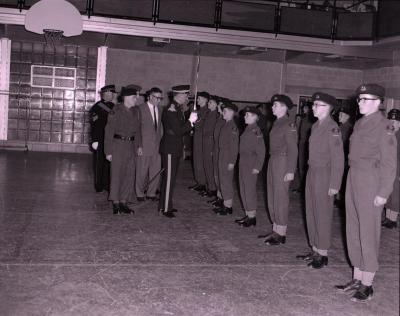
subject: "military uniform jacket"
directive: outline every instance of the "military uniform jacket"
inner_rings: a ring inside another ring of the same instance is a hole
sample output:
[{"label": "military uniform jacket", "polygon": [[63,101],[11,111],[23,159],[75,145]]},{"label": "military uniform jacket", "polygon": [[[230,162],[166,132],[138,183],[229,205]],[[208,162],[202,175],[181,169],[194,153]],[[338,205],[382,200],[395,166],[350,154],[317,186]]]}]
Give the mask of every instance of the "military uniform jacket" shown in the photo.
[{"label": "military uniform jacket", "polygon": [[106,102],[102,100],[94,104],[90,110],[91,137],[91,142],[104,142],[105,131],[105,127],[107,123],[107,119],[109,114],[112,110],[115,105],[111,102]]},{"label": "military uniform jacket", "polygon": [[352,124],[349,120],[343,124],[339,125],[339,127],[341,131],[345,156],[347,156],[349,152],[349,143],[350,137],[352,133],[353,129],[353,125]]},{"label": "military uniform jacket", "polygon": [[290,121],[290,119],[286,116],[276,120],[273,125],[269,135],[269,150],[270,156],[285,156],[287,160],[286,165],[286,173],[295,173],[297,162],[298,152],[297,141],[298,137],[295,123]]},{"label": "military uniform jacket", "polygon": [[229,164],[234,164],[236,163],[239,147],[239,132],[235,123],[232,119],[231,121],[225,122],[221,129],[218,142],[219,152],[219,158],[223,160],[224,164],[228,165]]},{"label": "military uniform jacket", "polygon": [[260,128],[256,124],[248,125],[243,133],[240,137],[240,148],[239,146],[240,161],[242,166],[249,170],[255,169],[259,171],[261,170],[264,162],[265,156],[265,145],[263,135]]},{"label": "military uniform jacket", "polygon": [[114,142],[126,142],[126,144],[132,144],[132,141],[124,141],[114,138],[115,135],[126,137],[135,137],[134,142],[136,149],[143,146],[142,144],[140,112],[137,107],[134,107],[129,109],[120,103],[115,106],[113,111],[109,113],[108,122],[105,131],[105,146],[104,150],[106,155],[112,155],[114,150],[113,151],[113,146]]},{"label": "military uniform jacket", "polygon": [[349,164],[351,169],[353,168],[364,169],[369,172],[374,168],[378,172],[379,184],[379,190],[376,195],[387,199],[393,189],[393,183],[396,175],[397,153],[397,143],[394,132],[394,128],[388,120],[378,111],[377,112],[363,117],[356,122],[350,140]]},{"label": "military uniform jacket", "polygon": [[208,112],[204,122],[203,131],[203,137],[206,142],[209,143],[213,144],[214,140],[214,133],[215,127],[219,115],[216,109],[215,111],[210,111]]},{"label": "military uniform jacket", "polygon": [[219,147],[219,138],[221,130],[225,123],[225,122],[221,116],[219,115],[218,114],[216,121],[216,123],[214,127],[213,136],[214,143],[213,150],[213,155],[216,157],[218,157]]},{"label": "military uniform jacket", "polygon": [[182,156],[183,152],[183,135],[189,132],[192,127],[190,122],[186,120],[182,111],[179,105],[175,103],[176,110],[172,110],[171,108],[164,109],[162,115],[162,121],[164,133],[160,145],[160,154],[173,154],[178,156]]},{"label": "military uniform jacket", "polygon": [[343,144],[339,127],[335,121],[329,116],[322,121],[318,121],[312,126],[311,133],[309,140],[309,158],[308,162],[310,167],[330,167],[330,179],[329,188],[337,190],[340,188],[344,169],[344,161]]}]

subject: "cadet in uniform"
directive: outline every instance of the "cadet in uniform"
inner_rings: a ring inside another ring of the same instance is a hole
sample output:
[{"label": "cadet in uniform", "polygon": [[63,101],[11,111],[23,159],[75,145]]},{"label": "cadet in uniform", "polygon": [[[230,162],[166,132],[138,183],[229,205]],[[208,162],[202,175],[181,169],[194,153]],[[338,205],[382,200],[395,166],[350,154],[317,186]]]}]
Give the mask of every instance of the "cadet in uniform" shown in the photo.
[{"label": "cadet in uniform", "polygon": [[388,114],[388,118],[393,124],[397,140],[397,167],[396,178],[394,182],[393,191],[388,200],[386,207],[385,218],[382,223],[382,226],[386,228],[392,229],[397,227],[397,223],[398,215],[400,211],[400,144],[400,131],[399,133],[400,125],[400,109],[391,109]]},{"label": "cadet in uniform", "polygon": [[236,162],[238,153],[239,141],[239,132],[234,120],[234,116],[238,109],[236,105],[230,102],[225,102],[223,110],[223,118],[225,122],[221,129],[218,141],[218,167],[220,188],[223,201],[222,207],[215,210],[217,214],[222,215],[232,214],[233,196],[233,183],[234,169]]},{"label": "cadet in uniform", "polygon": [[205,118],[207,114],[208,110],[207,106],[209,98],[209,94],[204,91],[197,93],[197,111],[198,119],[194,125],[193,140],[193,148],[192,146],[193,154],[193,170],[196,184],[188,188],[191,190],[197,191],[202,195],[206,190],[206,178],[203,161],[203,129]]},{"label": "cadet in uniform", "polygon": [[101,100],[94,104],[90,110],[91,134],[91,139],[92,143],[91,146],[94,151],[94,156],[95,188],[96,192],[101,192],[104,190],[109,190],[110,180],[110,164],[106,159],[104,152],[104,147],[105,127],[107,123],[107,119],[114,106],[113,100],[116,94],[115,85],[108,85],[101,88],[100,92]]},{"label": "cadet in uniform", "polygon": [[127,206],[127,203],[134,201],[135,194],[134,189],[136,165],[136,154],[142,155],[142,141],[140,125],[140,111],[135,107],[139,97],[140,86],[130,85],[131,86],[122,88],[121,93],[122,103],[117,104],[109,116],[105,131],[105,151],[106,157],[111,163],[111,179],[109,199],[113,202],[113,214],[124,213],[134,213],[134,211]]},{"label": "cadet in uniform", "polygon": [[323,93],[315,93],[312,98],[313,102],[312,108],[315,116],[318,120],[312,127],[309,143],[309,166],[306,178],[306,190],[305,194],[307,227],[310,247],[311,245],[313,252],[306,255],[297,257],[306,261],[310,261],[308,265],[316,269],[322,268],[328,264],[328,253],[331,243],[331,231],[334,201],[334,196],[339,191],[343,174],[344,162],[343,144],[338,125],[330,116],[332,109],[337,105],[337,101],[333,96]]},{"label": "cadet in uniform", "polygon": [[187,121],[185,118],[181,108],[188,100],[188,95],[190,88],[189,84],[172,87],[173,99],[169,106],[162,112],[162,121],[164,132],[160,145],[160,149],[162,165],[164,170],[162,176],[160,192],[159,209],[159,213],[164,215],[170,218],[175,217],[174,212],[176,211],[173,207],[173,196],[179,162],[183,154],[183,135],[189,133],[197,119],[197,112],[192,112]]},{"label": "cadet in uniform", "polygon": [[366,84],[360,86],[356,91],[360,113],[364,116],[356,122],[350,141],[349,163],[350,167],[347,179],[346,190],[346,227],[347,247],[350,260],[354,270],[353,278],[348,284],[336,286],[338,290],[346,292],[356,291],[352,297],[352,301],[366,301],[372,298],[373,292],[372,285],[375,273],[378,269],[378,256],[381,228],[381,215],[383,207],[392,191],[396,173],[397,142],[394,133],[393,125],[380,113],[379,108],[384,97],[384,88],[375,84]]},{"label": "cadet in uniform", "polygon": [[217,196],[213,199],[207,202],[214,206],[216,210],[223,206],[223,202],[219,178],[219,171],[218,167],[219,159],[219,139],[221,128],[225,125],[225,121],[222,116],[223,114],[223,110],[224,104],[228,100],[220,100],[217,107],[218,114],[216,123],[214,128],[213,135],[213,152],[212,156],[213,162],[213,170],[215,185],[217,189]]},{"label": "cadet in uniform", "polygon": [[203,147],[202,151],[203,155],[203,165],[205,173],[206,179],[207,191],[202,196],[215,197],[217,193],[214,175],[213,156],[214,138],[213,136],[216,123],[219,115],[217,110],[218,100],[217,96],[210,96],[208,103],[208,111],[206,116],[204,120],[203,133]]},{"label": "cadet in uniform", "polygon": [[239,180],[240,194],[246,217],[236,221],[240,226],[246,227],[255,226],[256,224],[257,200],[257,183],[258,175],[262,169],[265,157],[265,146],[263,134],[257,124],[258,119],[261,115],[261,112],[255,107],[245,107],[245,122],[247,126],[240,138],[239,152],[240,156],[239,163]]},{"label": "cadet in uniform", "polygon": [[297,141],[297,132],[295,123],[288,117],[288,111],[294,106],[289,96],[276,94],[271,99],[273,113],[277,118],[273,125],[269,135],[270,155],[267,172],[267,193],[268,207],[273,226],[273,232],[266,238],[265,243],[272,245],[284,244],[286,240],[286,233],[288,221],[289,209],[289,187],[290,181],[293,181],[296,168],[298,154]]}]

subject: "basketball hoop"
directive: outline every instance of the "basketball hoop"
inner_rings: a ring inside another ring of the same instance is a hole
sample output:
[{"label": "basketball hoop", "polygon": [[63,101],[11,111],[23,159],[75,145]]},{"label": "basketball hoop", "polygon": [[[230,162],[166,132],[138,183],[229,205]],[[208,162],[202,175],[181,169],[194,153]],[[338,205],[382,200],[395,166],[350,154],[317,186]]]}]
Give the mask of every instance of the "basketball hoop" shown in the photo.
[{"label": "basketball hoop", "polygon": [[61,42],[61,40],[63,37],[63,33],[65,33],[61,30],[45,29],[43,31],[46,43],[46,45],[50,45],[54,47]]}]

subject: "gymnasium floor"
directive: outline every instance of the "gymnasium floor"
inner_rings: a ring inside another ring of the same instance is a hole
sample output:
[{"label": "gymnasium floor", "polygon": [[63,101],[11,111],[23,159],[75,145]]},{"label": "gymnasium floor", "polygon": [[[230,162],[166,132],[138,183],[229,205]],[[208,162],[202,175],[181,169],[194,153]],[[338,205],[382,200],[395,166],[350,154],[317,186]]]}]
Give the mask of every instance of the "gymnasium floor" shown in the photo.
[{"label": "gymnasium floor", "polygon": [[365,304],[352,303],[347,296],[336,293],[333,286],[351,279],[351,270],[346,259],[343,237],[343,220],[339,210],[335,210],[333,241],[328,268],[314,271],[295,259],[295,255],[308,250],[299,196],[295,194],[291,197],[291,214],[287,242],[284,246],[273,248],[265,246],[262,239],[257,239],[257,235],[267,233],[270,229],[263,198],[263,186],[259,186],[259,212],[257,228],[243,229],[233,223],[234,219],[241,216],[239,200],[235,201],[234,215],[217,217],[208,207],[204,199],[186,189],[193,182],[189,162],[182,162],[175,197],[175,205],[179,210],[175,219],[158,217],[155,202],[146,202],[136,206],[136,215],[112,215],[106,194],[93,191],[90,155],[0,151],[0,315],[239,315],[337,315],[346,316],[363,315],[399,315],[399,230],[384,230],[382,234],[380,268],[374,284],[375,295],[373,300]]}]

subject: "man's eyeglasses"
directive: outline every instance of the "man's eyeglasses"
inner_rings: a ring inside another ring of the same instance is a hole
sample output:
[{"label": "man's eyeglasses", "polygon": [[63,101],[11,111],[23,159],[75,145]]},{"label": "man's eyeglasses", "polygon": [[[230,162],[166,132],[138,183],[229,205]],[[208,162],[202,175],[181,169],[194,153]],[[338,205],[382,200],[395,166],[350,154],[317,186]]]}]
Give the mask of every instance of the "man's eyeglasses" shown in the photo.
[{"label": "man's eyeglasses", "polygon": [[357,100],[357,103],[359,103],[363,101],[372,100],[370,101],[376,100],[380,100],[376,98],[368,98],[362,97],[364,98],[359,98],[355,99]]},{"label": "man's eyeglasses", "polygon": [[154,95],[150,95],[153,97],[157,99],[158,100],[162,101],[163,99],[163,97],[159,97]]}]

